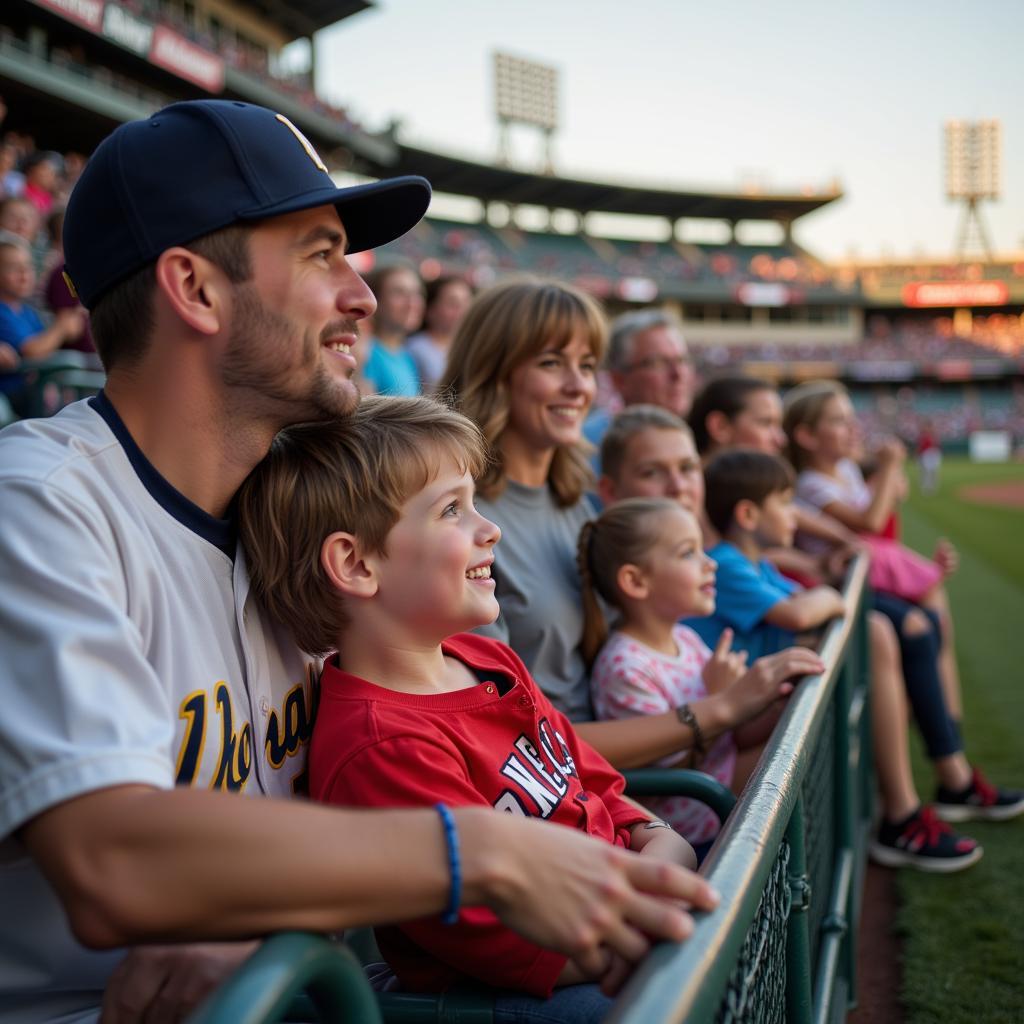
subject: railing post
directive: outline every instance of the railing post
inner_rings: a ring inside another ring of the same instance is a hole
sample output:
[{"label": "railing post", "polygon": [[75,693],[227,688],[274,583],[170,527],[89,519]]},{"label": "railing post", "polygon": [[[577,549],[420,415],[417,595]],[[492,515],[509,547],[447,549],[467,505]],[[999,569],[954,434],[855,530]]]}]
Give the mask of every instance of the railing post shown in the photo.
[{"label": "railing post", "polygon": [[[838,884],[841,877],[847,889],[841,895],[842,919],[830,923],[842,930],[842,964],[849,986],[847,992],[852,994],[855,981],[855,941],[851,933],[855,926],[856,917],[855,892],[856,887],[852,874],[840,873],[839,867],[846,859],[852,867],[856,858],[857,835],[856,808],[859,802],[860,776],[850,756],[857,756],[859,744],[851,744],[851,730],[860,724],[851,722],[851,709],[854,693],[854,678],[853,664],[859,653],[852,643],[844,655],[834,696],[836,711],[836,733],[835,758],[837,791],[836,846],[832,862],[834,878]],[[852,613],[859,616],[859,608]]]},{"label": "railing post", "polygon": [[787,877],[791,896],[791,903],[786,932],[786,1024],[807,1024],[812,1018],[811,954],[807,914],[810,905],[811,891],[806,865],[803,797],[799,796],[795,803],[786,834],[790,855]]}]

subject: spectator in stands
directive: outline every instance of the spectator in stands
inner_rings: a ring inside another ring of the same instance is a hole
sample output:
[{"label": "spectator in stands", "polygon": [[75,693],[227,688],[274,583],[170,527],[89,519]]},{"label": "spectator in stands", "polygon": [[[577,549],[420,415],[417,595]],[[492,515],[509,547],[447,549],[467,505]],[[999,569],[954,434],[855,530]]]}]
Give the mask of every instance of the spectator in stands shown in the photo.
[{"label": "spectator in stands", "polygon": [[[793,690],[792,677],[824,671],[824,662],[805,647],[777,653],[748,668],[746,655],[730,652],[731,633],[724,634],[713,653],[681,619],[708,614],[715,607],[715,563],[704,555],[701,531],[696,516],[669,498],[632,498],[615,504],[581,529],[578,554],[585,614],[584,655],[593,667],[592,686],[595,711],[600,719],[617,719],[671,712],[700,723],[698,741],[690,751],[663,759],[658,766],[697,767],[739,794],[774,723],[773,706]],[[717,817],[701,802],[678,796],[646,801],[653,810],[703,852],[720,829]],[[599,597],[618,612],[615,630],[610,635]]]},{"label": "spectator in stands", "polygon": [[69,338],[62,344],[62,349],[78,351],[89,357],[84,364],[99,369],[99,360],[95,356],[95,349],[88,317],[76,296],[72,294],[64,274],[63,233],[64,210],[60,209],[51,214],[47,222],[47,228],[51,241],[51,250],[47,261],[51,268],[45,278],[42,293],[42,302],[54,315],[58,315],[64,310],[83,310],[80,334]]},{"label": "spectator in stands", "polygon": [[34,205],[44,219],[53,209],[55,195],[59,187],[61,175],[63,171],[63,161],[59,153],[48,151],[37,151],[29,156],[23,164],[22,169],[25,176],[25,183],[22,195]]},{"label": "spectator in stands", "polygon": [[[468,419],[429,399],[368,398],[348,420],[286,429],[244,485],[239,500],[242,535],[255,592],[304,650],[330,656],[323,673],[310,757],[310,791],[313,798],[343,807],[480,806],[550,820],[664,861],[695,867],[692,851],[679,836],[621,797],[623,779],[597,753],[578,741],[571,724],[541,695],[522,662],[505,645],[464,631],[489,622],[499,613],[489,569],[501,532],[473,507],[474,480],[488,460],[483,437]],[[605,980],[612,963],[591,970],[515,935],[489,912],[452,905],[447,922],[435,918],[377,930],[381,949],[406,991],[438,991],[474,982],[509,991],[496,993],[496,1018],[578,1021],[602,1020],[611,1002],[593,983]],[[545,761],[540,787],[507,773],[508,763],[522,758],[525,742]],[[624,980],[618,964],[609,984]]]},{"label": "spectator in stands", "polygon": [[[617,415],[602,443],[603,474],[598,487],[607,505],[637,497],[670,497],[687,510],[704,507],[704,475],[693,470],[699,463],[688,426],[658,407],[634,406]],[[899,645],[893,626],[879,612],[868,611],[872,729],[875,741],[874,749],[886,820],[899,825],[910,838],[923,822],[913,813],[922,806],[911,776],[907,746],[907,712]],[[925,868],[932,861],[927,856],[919,860],[911,852],[902,858],[882,849],[879,859],[893,867],[903,863]],[[728,600],[729,563],[726,558],[722,582],[722,600]],[[941,691],[937,684],[933,691],[934,700],[941,701]],[[886,839],[891,847],[891,835],[886,833]]]},{"label": "spectator in stands", "polygon": [[[794,475],[791,467],[777,456],[746,450],[733,450],[714,457],[705,468],[708,516],[723,540],[707,552],[718,564],[714,613],[689,623],[707,644],[716,643],[727,629],[732,631],[734,645],[753,656],[764,655],[795,642],[799,634],[815,631],[845,610],[841,593],[824,585],[805,590],[780,575],[762,556],[765,548],[791,545],[796,526],[792,506]],[[873,710],[872,726],[879,750],[878,765],[883,794],[884,819],[870,848],[873,856],[886,866],[912,866],[926,871],[949,872],[964,869],[982,857],[981,847],[972,839],[959,836],[937,819],[933,808],[921,806],[910,773],[902,688],[894,672],[872,679],[872,694],[883,706]],[[895,668],[894,645],[890,643],[889,668]],[[877,658],[873,650],[872,676],[879,676]],[[941,704],[941,691],[933,690],[934,703]]]},{"label": "spectator in stands", "polygon": [[481,428],[495,455],[478,482],[478,508],[501,527],[505,539],[497,559],[497,596],[502,612],[494,626],[484,632],[508,642],[527,664],[544,693],[574,721],[590,719],[589,680],[579,645],[583,622],[575,554],[579,529],[595,512],[585,493],[591,478],[582,446],[581,428],[594,395],[596,370],[607,339],[603,314],[591,298],[575,288],[555,282],[528,280],[502,283],[477,297],[458,330],[440,389]]},{"label": "spectator in stands", "polygon": [[31,246],[36,246],[42,221],[41,216],[36,206],[27,199],[20,196],[14,196],[3,200],[0,204],[0,229],[22,237]]},{"label": "spectator in stands", "polygon": [[24,175],[17,168],[20,155],[18,148],[7,140],[0,144],[0,199],[20,195],[24,187]]},{"label": "spectator in stands", "polygon": [[21,238],[0,235],[0,368],[4,371],[0,377],[0,388],[18,415],[27,416],[32,410],[30,381],[22,374],[23,363],[42,360],[68,341],[80,335],[85,319],[85,312],[80,308],[61,310],[49,326],[45,325],[37,310],[28,302],[34,290],[36,278],[30,250]]},{"label": "spectator in stands", "polygon": [[[209,99],[175,104],[142,121],[121,125],[93,156],[69,203],[64,235],[68,270],[90,315],[107,374],[105,392],[45,420],[13,425],[0,434],[0,650],[5,711],[0,717],[0,946],[4,951],[0,1014],[13,1019],[95,1018],[104,985],[107,1018],[176,1019],[252,946],[151,947],[151,943],[261,936],[287,927],[325,931],[439,913],[450,898],[460,862],[465,903],[488,906],[526,937],[596,964],[604,942],[631,960],[649,946],[641,932],[680,940],[687,931],[685,917],[658,897],[690,898],[693,876],[561,829],[469,807],[454,810],[461,861],[455,861],[437,814],[423,810],[366,813],[317,807],[290,798],[303,785],[309,724],[309,674],[317,668],[251,598],[243,562],[235,557],[232,503],[236,490],[287,424],[349,415],[357,401],[347,349],[374,296],[344,258],[408,231],[429,204],[429,187],[418,177],[338,190],[306,141],[270,109]],[[226,209],[252,217],[223,228]],[[213,728],[224,743],[202,742]]]},{"label": "spectator in stands", "polygon": [[[955,821],[976,818],[999,820],[1024,813],[1024,792],[1003,790],[990,784],[979,770],[972,767],[963,754],[959,677],[939,676],[940,649],[944,639],[951,639],[951,619],[943,590],[939,604],[930,601],[938,592],[934,587],[921,601],[934,618],[921,629],[908,629],[908,621],[919,623],[920,611],[896,588],[896,604],[883,591],[876,600],[877,607],[893,620],[904,655],[904,671],[910,702],[940,783],[936,802],[940,813]],[[794,389],[786,395],[784,420],[790,460],[798,472],[796,496],[862,534],[879,536],[893,512],[896,492],[901,485],[904,450],[898,442],[889,442],[880,453],[880,466],[874,490],[868,488],[852,456],[860,449],[852,409],[845,389],[835,381],[813,381]],[[897,566],[893,576],[909,580],[912,569]],[[938,709],[932,695],[938,687],[944,699]],[[955,654],[950,643],[950,657],[955,667]]]},{"label": "spectator in stands", "polygon": [[[620,315],[612,324],[606,363],[611,381],[622,407],[640,403],[658,405],[679,416],[685,417],[690,410],[696,379],[691,358],[678,317],[662,309],[645,309]],[[593,444],[599,444],[611,416],[616,409],[597,410],[587,425],[586,436]]]},{"label": "spectator in stands", "polygon": [[[736,448],[747,448],[773,455],[782,455],[787,439],[782,428],[782,401],[774,386],[757,378],[741,376],[722,376],[709,381],[696,396],[688,419],[698,451],[705,462],[721,451]],[[796,504],[797,529],[807,535],[820,538],[826,543],[819,555],[813,556],[789,546],[765,553],[768,560],[788,576],[809,587],[823,582],[836,583],[850,559],[860,547],[856,535],[837,521],[816,510]]]},{"label": "spectator in stands", "polygon": [[642,404],[628,407],[615,417],[604,436],[600,451],[601,475],[598,481],[598,494],[606,507],[625,498],[642,497],[669,497],[698,517],[702,516],[704,503],[704,484],[701,464],[690,429],[682,419],[662,407]]},{"label": "spectator in stands", "polygon": [[420,380],[425,393],[433,393],[444,372],[448,356],[455,333],[472,300],[472,288],[463,278],[455,276],[441,276],[427,283],[423,324],[422,329],[408,339],[407,347],[416,364]]},{"label": "spectator in stands", "polygon": [[595,373],[606,343],[606,324],[598,306],[588,295],[562,283],[530,279],[500,283],[476,298],[457,332],[440,390],[479,425],[494,454],[477,484],[477,508],[502,528],[504,538],[495,565],[496,593],[502,611],[493,626],[480,631],[506,641],[525,662],[547,698],[574,722],[577,732],[619,770],[646,765],[694,746],[694,730],[672,711],[645,719],[597,722],[593,719],[588,672],[581,648],[583,629],[580,580],[576,560],[579,530],[594,514],[586,492],[593,483],[581,428],[596,388]]},{"label": "spectator in stands", "polygon": [[368,276],[367,281],[377,299],[377,310],[374,316],[374,332],[367,361],[363,373],[377,393],[404,396],[414,396],[420,393],[421,383],[416,364],[405,343],[409,335],[422,320],[424,305],[424,289],[418,275],[409,266],[395,264],[379,268]]}]

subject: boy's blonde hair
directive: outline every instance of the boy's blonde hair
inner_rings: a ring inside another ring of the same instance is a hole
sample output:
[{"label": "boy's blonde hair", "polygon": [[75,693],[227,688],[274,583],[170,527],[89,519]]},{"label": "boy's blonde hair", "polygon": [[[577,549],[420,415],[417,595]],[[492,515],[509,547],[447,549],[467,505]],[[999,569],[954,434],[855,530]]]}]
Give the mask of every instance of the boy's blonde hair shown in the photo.
[{"label": "boy's blonde hair", "polygon": [[646,568],[651,549],[659,539],[658,525],[665,515],[675,511],[690,514],[671,499],[642,497],[625,499],[610,506],[595,520],[585,523],[580,532],[577,553],[577,565],[581,581],[584,618],[581,652],[588,666],[592,664],[607,638],[608,628],[598,596],[614,607],[621,607],[621,595],[617,581],[618,572],[623,565],[632,564]]},{"label": "boy's blonde hair", "polygon": [[327,536],[339,530],[353,534],[368,553],[386,554],[386,538],[400,517],[401,507],[437,475],[440,457],[446,453],[475,478],[487,463],[485,442],[473,422],[432,399],[375,396],[363,399],[354,413],[345,419],[291,426],[277,435],[268,454],[243,484],[238,497],[240,532],[253,590],[272,616],[287,626],[302,649],[318,656],[333,650],[347,618],[343,601],[321,565],[321,547]]},{"label": "boy's blonde hair", "polygon": [[[607,343],[607,324],[598,304],[585,293],[564,283],[527,278],[501,282],[476,298],[461,323],[452,344],[444,376],[439,383],[439,393],[479,426],[492,450],[493,458],[478,482],[478,492],[486,499],[496,498],[505,487],[506,475],[500,449],[501,438],[508,425],[511,397],[508,383],[514,370],[549,346],[563,348],[579,330],[583,332],[598,363],[603,358]],[[557,448],[547,479],[559,505],[567,508],[579,500],[593,481],[588,460],[590,446],[582,441],[578,445]]]},{"label": "boy's blonde hair", "polygon": [[815,430],[828,402],[835,397],[848,396],[848,390],[837,381],[825,380],[817,380],[803,383],[790,390],[783,398],[783,428],[787,437],[787,459],[798,472],[805,468],[808,460],[807,452],[796,443],[795,434],[797,429],[802,426]]},{"label": "boy's blonde hair", "polygon": [[670,430],[681,432],[693,443],[693,435],[689,426],[684,420],[662,407],[651,404],[636,404],[627,407],[615,416],[601,441],[601,472],[613,480],[617,481],[625,460],[629,444],[634,436],[647,429]]}]

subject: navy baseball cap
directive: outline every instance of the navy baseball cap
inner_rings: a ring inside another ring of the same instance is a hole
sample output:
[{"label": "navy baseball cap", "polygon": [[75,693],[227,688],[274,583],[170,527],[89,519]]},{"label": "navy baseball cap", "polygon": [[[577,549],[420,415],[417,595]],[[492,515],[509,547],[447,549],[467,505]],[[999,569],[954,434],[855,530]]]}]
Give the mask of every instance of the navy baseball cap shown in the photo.
[{"label": "navy baseball cap", "polygon": [[407,176],[339,189],[309,141],[286,117],[261,106],[226,100],[200,100],[174,103],[146,119],[122,124],[100,144],[77,182],[68,201],[63,230],[66,274],[84,306],[92,308],[107,289],[157,258],[162,251],[227,226],[326,205],[335,205],[348,237],[348,252],[357,252],[387,243],[411,229],[425,214],[432,193],[428,182],[419,176]]}]

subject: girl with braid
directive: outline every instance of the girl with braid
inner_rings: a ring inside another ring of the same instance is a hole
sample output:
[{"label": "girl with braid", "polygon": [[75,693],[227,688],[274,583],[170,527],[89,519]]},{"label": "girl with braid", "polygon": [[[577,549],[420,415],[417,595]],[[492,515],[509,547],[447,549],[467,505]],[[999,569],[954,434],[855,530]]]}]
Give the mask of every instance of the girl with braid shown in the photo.
[{"label": "girl with braid", "polygon": [[[724,631],[713,653],[680,618],[709,615],[715,608],[715,563],[703,552],[701,529],[693,514],[668,498],[633,498],[612,506],[581,529],[578,552],[584,611],[583,655],[592,666],[591,684],[595,711],[601,719],[620,719],[674,712],[693,731],[693,745],[658,762],[661,766],[695,766],[738,792],[748,775],[775,720],[773,705],[792,691],[794,677],[820,671],[823,663],[815,652],[796,646],[746,665],[747,654],[731,652],[732,631]],[[699,850],[713,839],[719,828],[715,815],[701,803],[680,796],[648,801],[653,811],[683,834]],[[620,613],[615,630],[609,635],[599,596]]]}]

